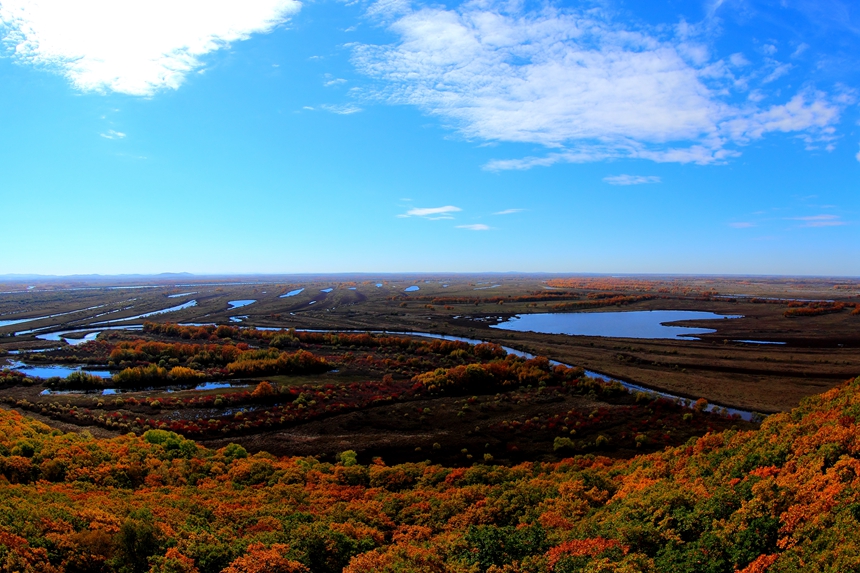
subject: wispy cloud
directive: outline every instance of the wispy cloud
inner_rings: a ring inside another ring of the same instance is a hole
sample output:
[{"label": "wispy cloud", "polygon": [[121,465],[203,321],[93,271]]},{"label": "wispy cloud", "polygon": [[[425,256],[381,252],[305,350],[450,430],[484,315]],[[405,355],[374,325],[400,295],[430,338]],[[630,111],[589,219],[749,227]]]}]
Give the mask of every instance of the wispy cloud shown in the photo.
[{"label": "wispy cloud", "polygon": [[823,227],[842,226],[847,224],[840,216],[831,214],[821,214],[821,215],[787,218],[791,220],[799,221],[803,222],[802,227]]},{"label": "wispy cloud", "polygon": [[[811,141],[833,137],[833,127],[848,104],[832,94],[808,89],[785,98],[789,101],[766,107],[752,100],[734,103],[739,83],[725,60],[712,59],[708,47],[698,43],[688,34],[622,24],[603,16],[604,11],[558,8],[546,4],[538,10],[527,9],[522,3],[488,0],[465,2],[450,10],[439,6],[414,8],[403,0],[380,0],[369,9],[370,14],[382,18],[399,40],[391,45],[355,45],[352,59],[360,71],[379,81],[376,97],[391,103],[414,105],[441,118],[467,138],[484,142],[516,142],[542,145],[549,150],[546,156],[495,160],[485,166],[489,169],[525,169],[562,162],[586,162],[625,157],[664,162],[709,164],[739,156],[738,148],[771,132],[799,132]],[[790,71],[790,65],[772,64],[756,76],[771,80]],[[747,60],[736,54],[732,65],[741,67]]]},{"label": "wispy cloud", "polygon": [[336,78],[329,74],[325,74],[326,79],[324,82],[324,86],[329,87],[347,83],[347,80],[343,78]]},{"label": "wispy cloud", "polygon": [[621,174],[621,175],[603,177],[603,181],[609,184],[624,186],[657,183],[661,183],[661,178],[657,176],[646,176]]},{"label": "wispy cloud", "polygon": [[457,228],[470,230],[475,231],[483,231],[490,230],[489,226],[485,224],[469,224],[465,225],[461,225],[457,226]]},{"label": "wispy cloud", "polygon": [[728,225],[734,228],[751,228],[756,226],[755,223],[749,222],[733,222]]},{"label": "wispy cloud", "polygon": [[773,62],[773,69],[762,81],[763,84],[771,83],[781,77],[789,73],[793,67],[791,64],[784,64],[777,62]]},{"label": "wispy cloud", "polygon": [[493,215],[506,215],[518,213],[523,211],[523,209],[515,208],[511,209],[508,209],[493,213]]},{"label": "wispy cloud", "polygon": [[178,88],[188,74],[203,68],[201,57],[258,33],[266,33],[285,22],[301,8],[298,0],[259,0],[244,3],[201,0],[132,0],[117,2],[98,0],[4,0],[0,5],[0,32],[11,56],[20,62],[55,70],[63,75],[78,89],[84,91],[110,91],[146,97],[160,90]]},{"label": "wispy cloud", "polygon": [[810,47],[809,44],[803,43],[801,43],[792,54],[792,58],[794,58],[798,57],[802,54]]},{"label": "wispy cloud", "polygon": [[332,105],[328,104],[324,104],[320,106],[323,110],[333,113],[341,115],[348,115],[356,113],[363,111],[363,109],[354,105],[350,104]]},{"label": "wispy cloud", "polygon": [[108,139],[122,139],[126,137],[125,133],[112,130],[108,130],[107,132],[99,134],[102,137]]},{"label": "wispy cloud", "polygon": [[397,215],[398,218],[420,217],[432,220],[454,219],[451,213],[459,212],[462,210],[458,207],[449,205],[448,206],[429,208],[411,208],[405,213]]}]

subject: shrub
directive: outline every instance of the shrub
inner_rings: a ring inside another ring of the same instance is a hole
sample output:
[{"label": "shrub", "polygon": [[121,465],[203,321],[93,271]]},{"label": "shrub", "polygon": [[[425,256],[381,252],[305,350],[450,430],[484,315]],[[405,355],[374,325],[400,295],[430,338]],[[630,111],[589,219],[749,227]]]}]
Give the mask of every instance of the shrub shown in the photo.
[{"label": "shrub", "polygon": [[257,399],[262,399],[277,396],[278,392],[272,386],[268,381],[261,381],[256,387],[251,394],[251,397]]}]

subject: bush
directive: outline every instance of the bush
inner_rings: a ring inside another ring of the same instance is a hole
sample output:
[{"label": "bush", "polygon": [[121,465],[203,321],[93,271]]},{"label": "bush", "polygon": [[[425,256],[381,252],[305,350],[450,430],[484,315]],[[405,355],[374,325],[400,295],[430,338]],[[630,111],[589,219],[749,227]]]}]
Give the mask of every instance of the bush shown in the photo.
[{"label": "bush", "polygon": [[565,437],[555,437],[553,444],[553,450],[558,451],[564,449],[568,449],[572,450],[576,449],[576,445],[574,441],[569,438]]},{"label": "bush", "polygon": [[203,377],[203,373],[187,367],[176,366],[171,368],[168,374],[168,377],[173,380],[180,382],[188,382],[195,381]]},{"label": "bush", "polygon": [[134,387],[151,384],[157,384],[168,380],[168,370],[155,364],[151,364],[144,367],[135,367],[127,368],[118,373],[113,376],[113,380],[117,385]]},{"label": "bush", "polygon": [[257,399],[263,399],[273,397],[278,395],[278,392],[272,386],[268,381],[262,381],[256,387],[251,394],[251,397]]},{"label": "bush", "polygon": [[78,371],[72,373],[63,379],[59,378],[54,378],[50,379],[48,385],[53,388],[63,388],[87,390],[88,389],[99,389],[105,387],[105,380],[100,377],[84,371]]},{"label": "bush", "polygon": [[357,453],[352,450],[346,450],[338,455],[338,459],[342,465],[347,467],[357,465]]}]

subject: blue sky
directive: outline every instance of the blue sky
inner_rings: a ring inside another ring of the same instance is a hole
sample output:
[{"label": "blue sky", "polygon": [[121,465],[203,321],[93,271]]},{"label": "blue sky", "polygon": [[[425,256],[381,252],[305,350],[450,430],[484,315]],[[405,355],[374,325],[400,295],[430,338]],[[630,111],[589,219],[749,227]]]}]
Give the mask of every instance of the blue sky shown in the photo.
[{"label": "blue sky", "polygon": [[108,1],[98,0],[0,0],[0,199],[3,205],[0,274],[146,273],[169,272],[213,273],[459,271],[798,274],[860,275],[860,61],[860,7],[836,0],[664,2],[504,2],[492,0],[436,3],[402,0]]}]

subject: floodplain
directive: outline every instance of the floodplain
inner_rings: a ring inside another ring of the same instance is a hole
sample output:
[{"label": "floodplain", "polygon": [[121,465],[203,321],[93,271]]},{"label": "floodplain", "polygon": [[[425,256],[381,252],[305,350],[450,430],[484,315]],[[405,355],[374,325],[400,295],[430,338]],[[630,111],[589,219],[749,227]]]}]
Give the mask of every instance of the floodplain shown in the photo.
[{"label": "floodplain", "polygon": [[[394,462],[429,459],[442,464],[466,465],[485,458],[507,463],[593,452],[625,457],[679,443],[708,431],[754,425],[762,416],[795,407],[803,397],[822,392],[860,372],[860,283],[852,280],[690,277],[561,277],[518,275],[376,276],[212,278],[183,282],[167,279],[133,283],[91,281],[8,285],[0,297],[0,359],[26,383],[7,375],[0,397],[5,404],[71,430],[85,428],[105,436],[163,427],[215,447],[235,441],[254,451],[333,458],[343,450],[355,450],[366,460],[379,456]],[[293,366],[290,356],[305,355],[326,364],[311,372]],[[569,319],[586,324],[585,332],[552,326]],[[477,372],[494,362],[510,361],[504,373]],[[255,361],[272,362],[256,370],[241,367]],[[493,349],[488,355],[475,354],[475,348]],[[446,383],[421,381],[433,375]]]}]

